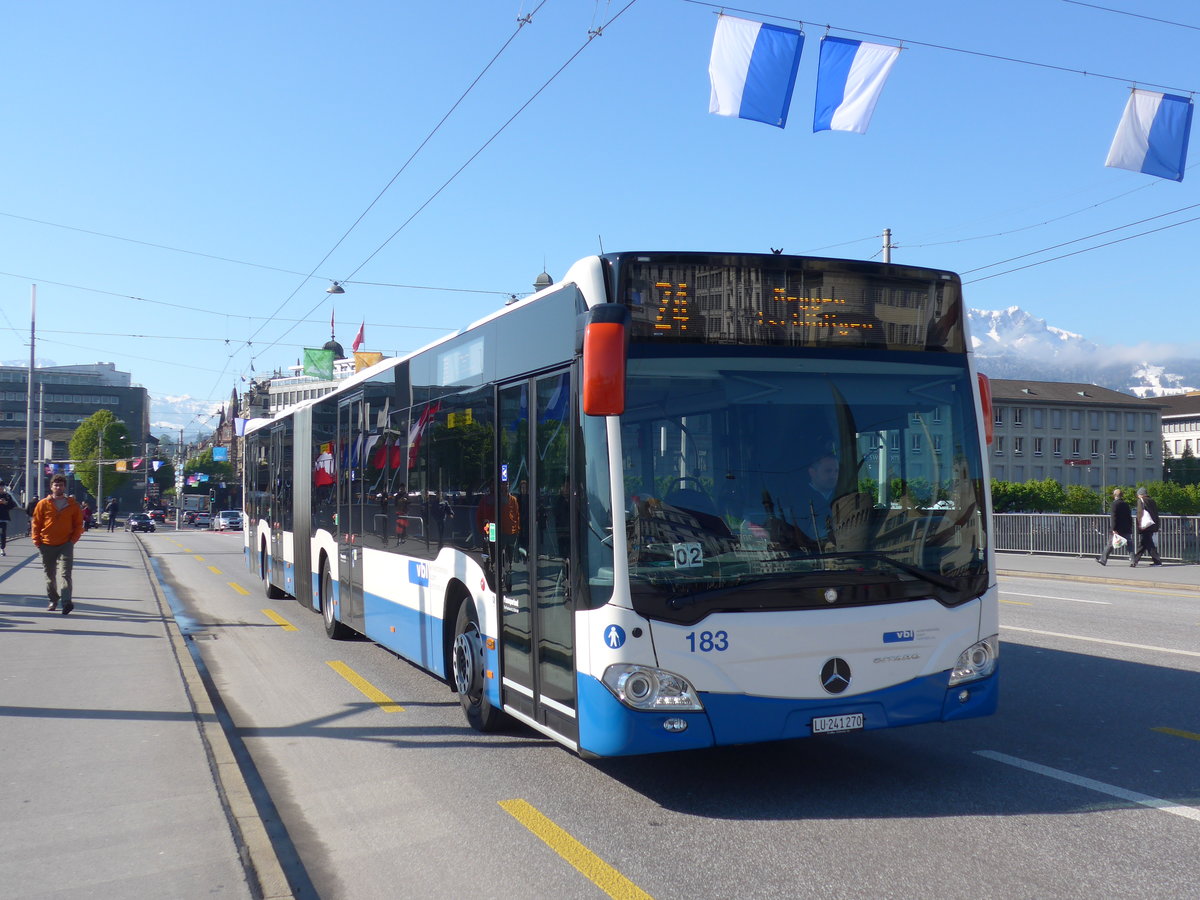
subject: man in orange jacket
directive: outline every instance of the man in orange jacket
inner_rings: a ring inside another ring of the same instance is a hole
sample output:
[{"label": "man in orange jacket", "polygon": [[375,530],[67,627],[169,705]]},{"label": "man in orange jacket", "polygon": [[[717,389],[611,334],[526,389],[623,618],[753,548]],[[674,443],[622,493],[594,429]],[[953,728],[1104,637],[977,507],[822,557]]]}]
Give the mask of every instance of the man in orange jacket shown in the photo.
[{"label": "man in orange jacket", "polygon": [[83,534],[83,517],[81,508],[75,499],[66,495],[67,480],[64,475],[58,474],[51,477],[51,494],[38,502],[34,510],[32,524],[32,541],[40,552],[46,579],[46,590],[49,601],[48,610],[58,610],[60,598],[62,603],[61,614],[66,615],[73,611],[72,590],[73,547]]}]

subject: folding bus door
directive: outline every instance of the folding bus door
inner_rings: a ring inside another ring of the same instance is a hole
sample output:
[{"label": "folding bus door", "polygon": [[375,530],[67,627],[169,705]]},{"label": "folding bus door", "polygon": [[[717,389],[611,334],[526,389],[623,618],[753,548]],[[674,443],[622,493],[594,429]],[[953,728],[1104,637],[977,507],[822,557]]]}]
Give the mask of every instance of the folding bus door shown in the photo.
[{"label": "folding bus door", "polygon": [[573,611],[570,592],[571,530],[572,516],[570,371],[564,371],[509,385],[500,390],[497,446],[499,453],[495,493],[483,503],[494,503],[494,537],[490,547],[501,595],[502,625],[503,694],[504,705],[573,740],[577,739]]},{"label": "folding bus door", "polygon": [[364,471],[364,401],[361,394],[341,403],[338,412],[338,438],[339,446],[337,526],[339,571],[339,618],[342,623],[360,632],[364,630],[362,556],[366,498]]}]

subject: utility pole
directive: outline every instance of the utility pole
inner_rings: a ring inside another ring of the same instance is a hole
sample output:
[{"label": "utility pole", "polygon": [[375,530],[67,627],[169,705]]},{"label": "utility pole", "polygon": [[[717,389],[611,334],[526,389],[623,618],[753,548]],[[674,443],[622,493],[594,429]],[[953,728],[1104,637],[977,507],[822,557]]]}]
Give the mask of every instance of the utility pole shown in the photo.
[{"label": "utility pole", "polygon": [[884,263],[891,263],[891,250],[893,246],[891,240],[891,232],[890,228],[885,228],[883,232],[882,259]]},{"label": "utility pole", "polygon": [[42,496],[46,460],[44,438],[44,384],[39,381],[39,399],[37,440],[38,456],[36,496]]},{"label": "utility pole", "polygon": [[104,428],[102,424],[98,431],[98,436],[99,440],[98,444],[97,467],[97,484],[96,493],[98,506],[102,511],[105,505],[103,491],[103,459],[104,455],[103,450]]}]

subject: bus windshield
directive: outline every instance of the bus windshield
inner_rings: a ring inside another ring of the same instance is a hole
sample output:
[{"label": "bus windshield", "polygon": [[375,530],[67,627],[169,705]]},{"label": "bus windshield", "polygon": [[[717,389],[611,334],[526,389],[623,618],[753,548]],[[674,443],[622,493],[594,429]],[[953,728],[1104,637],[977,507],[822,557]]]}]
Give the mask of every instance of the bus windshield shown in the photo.
[{"label": "bus windshield", "polygon": [[950,606],[976,597],[987,586],[984,490],[970,376],[962,356],[867,351],[847,358],[794,355],[768,348],[722,354],[710,347],[704,355],[644,350],[630,360],[622,442],[629,572],[634,605],[644,616],[693,622],[716,610],[798,608],[888,602],[931,596]]}]

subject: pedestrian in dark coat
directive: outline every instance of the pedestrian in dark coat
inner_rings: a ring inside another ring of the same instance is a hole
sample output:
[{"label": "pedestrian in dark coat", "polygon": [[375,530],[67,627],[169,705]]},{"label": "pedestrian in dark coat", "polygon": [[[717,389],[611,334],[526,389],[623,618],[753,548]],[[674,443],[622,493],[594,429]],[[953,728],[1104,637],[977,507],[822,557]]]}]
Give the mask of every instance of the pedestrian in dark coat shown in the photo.
[{"label": "pedestrian in dark coat", "polygon": [[1124,539],[1131,553],[1133,552],[1133,517],[1129,504],[1123,500],[1122,492],[1119,488],[1113,490],[1113,502],[1110,515],[1110,525],[1111,533],[1103,552],[1096,560],[1102,565],[1106,565],[1110,555],[1114,550],[1112,536],[1118,536]]},{"label": "pedestrian in dark coat", "polygon": [[1148,494],[1146,488],[1140,487],[1137,491],[1138,499],[1135,519],[1139,535],[1139,547],[1130,565],[1136,567],[1143,554],[1148,553],[1153,561],[1151,565],[1163,565],[1156,545],[1154,535],[1159,531],[1159,512],[1155,501]]},{"label": "pedestrian in dark coat", "polygon": [[6,556],[7,531],[10,519],[9,510],[17,508],[17,503],[8,492],[6,484],[0,480],[0,556]]}]

